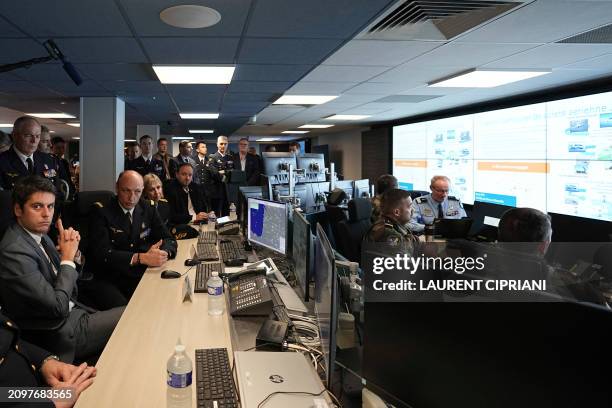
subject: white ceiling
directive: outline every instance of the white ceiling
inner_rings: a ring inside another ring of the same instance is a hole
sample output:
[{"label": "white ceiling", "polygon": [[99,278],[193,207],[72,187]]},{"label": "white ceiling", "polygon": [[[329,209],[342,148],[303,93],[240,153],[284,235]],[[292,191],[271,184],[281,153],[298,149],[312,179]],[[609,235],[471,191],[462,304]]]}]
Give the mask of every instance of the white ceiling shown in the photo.
[{"label": "white ceiling", "polygon": [[[305,123],[327,123],[321,118],[334,114],[371,114],[370,118],[354,123],[358,125],[373,124],[533,92],[611,76],[612,72],[612,44],[555,43],[561,40],[612,23],[612,0],[585,1],[577,0],[537,0],[528,2],[449,41],[417,40],[364,40],[367,29],[343,46],[284,93],[289,94],[341,94],[339,98],[325,104],[312,107],[281,108],[269,106],[259,113],[260,122],[270,125],[261,128],[267,134],[279,130],[293,129]],[[552,70],[550,74],[512,84],[486,89],[448,88],[427,88],[427,83],[471,68]],[[376,101],[393,95],[440,96],[436,98],[416,103]],[[260,130],[253,126],[239,129],[239,133],[252,133]],[[346,129],[345,125],[315,132],[328,133]]]}]

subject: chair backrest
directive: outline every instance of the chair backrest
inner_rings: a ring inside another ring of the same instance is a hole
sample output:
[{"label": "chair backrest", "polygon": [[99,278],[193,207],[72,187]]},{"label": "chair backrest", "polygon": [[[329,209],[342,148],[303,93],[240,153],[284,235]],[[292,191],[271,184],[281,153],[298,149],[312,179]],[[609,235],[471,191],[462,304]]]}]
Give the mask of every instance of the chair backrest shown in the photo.
[{"label": "chair backrest", "polygon": [[7,228],[14,220],[13,216],[12,203],[12,192],[8,190],[2,190],[0,193],[0,240],[1,240]]},{"label": "chair backrest", "polygon": [[426,195],[430,193],[429,191],[417,190],[410,190],[408,191],[412,200],[414,200],[419,197]]},{"label": "chair backrest", "polygon": [[345,211],[341,208],[335,205],[325,204],[326,214],[325,221],[324,219],[326,225],[322,225],[333,247],[338,250],[337,243],[338,229],[337,231],[338,224],[342,221],[346,221],[347,217]]},{"label": "chair backrest", "polygon": [[356,198],[348,202],[348,209],[349,215],[348,220],[342,221],[338,223],[338,235],[337,240],[338,250],[351,261],[360,263],[361,259],[361,243],[365,235],[371,226],[370,218],[372,210],[371,200],[368,198]]}]

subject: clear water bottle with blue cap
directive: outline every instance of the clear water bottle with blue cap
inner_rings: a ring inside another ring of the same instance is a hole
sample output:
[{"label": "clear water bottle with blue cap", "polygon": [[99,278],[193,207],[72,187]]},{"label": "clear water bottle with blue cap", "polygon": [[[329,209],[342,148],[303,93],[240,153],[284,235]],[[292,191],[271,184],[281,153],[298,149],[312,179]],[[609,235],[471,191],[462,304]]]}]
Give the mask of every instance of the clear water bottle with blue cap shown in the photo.
[{"label": "clear water bottle with blue cap", "polygon": [[167,383],[170,387],[177,388],[182,388],[189,387],[192,382],[192,368],[193,370],[192,362],[185,351],[185,347],[179,339],[174,349],[174,353],[170,357],[167,363]]}]

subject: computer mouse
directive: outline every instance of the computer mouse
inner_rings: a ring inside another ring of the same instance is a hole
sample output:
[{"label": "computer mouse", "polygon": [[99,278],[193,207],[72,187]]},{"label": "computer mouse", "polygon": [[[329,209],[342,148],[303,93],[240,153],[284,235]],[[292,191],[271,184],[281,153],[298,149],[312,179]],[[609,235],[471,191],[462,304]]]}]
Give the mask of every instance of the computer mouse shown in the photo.
[{"label": "computer mouse", "polygon": [[163,270],[165,271],[161,272],[161,278],[164,279],[172,279],[181,277],[181,275],[179,272],[172,270]]}]

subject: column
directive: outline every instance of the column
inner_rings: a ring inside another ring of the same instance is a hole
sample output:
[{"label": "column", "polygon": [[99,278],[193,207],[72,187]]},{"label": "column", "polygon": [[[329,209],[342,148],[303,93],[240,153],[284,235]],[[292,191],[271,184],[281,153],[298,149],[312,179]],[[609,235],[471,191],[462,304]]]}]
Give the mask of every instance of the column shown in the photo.
[{"label": "column", "polygon": [[119,173],[123,170],[124,162],[125,114],[125,102],[119,98],[111,97],[81,97],[80,102],[80,191],[102,190],[115,191],[115,184]]}]

